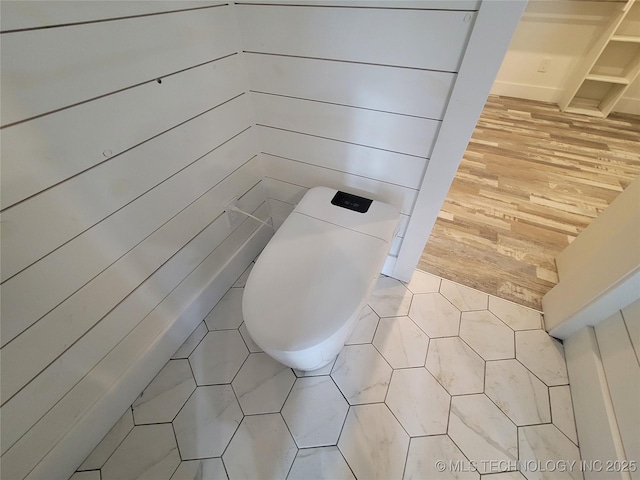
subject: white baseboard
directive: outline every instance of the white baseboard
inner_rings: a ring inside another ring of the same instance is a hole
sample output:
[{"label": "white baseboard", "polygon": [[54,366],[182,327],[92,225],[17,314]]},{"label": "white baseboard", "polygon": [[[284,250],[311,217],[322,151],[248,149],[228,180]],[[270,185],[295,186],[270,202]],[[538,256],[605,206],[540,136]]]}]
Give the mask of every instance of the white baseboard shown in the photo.
[{"label": "white baseboard", "polygon": [[[492,95],[504,96],[553,103],[557,103],[562,93],[562,88],[548,87],[499,81],[495,81],[491,90]],[[640,115],[640,98],[626,96],[621,98],[615,106],[613,110],[615,112]]]},{"label": "white baseboard", "polygon": [[640,98],[622,97],[618,102],[614,108],[615,113],[616,112],[629,114],[640,115]]},{"label": "white baseboard", "polygon": [[491,95],[497,95],[518,98],[555,103],[557,102],[561,93],[561,89],[527,84],[522,84],[499,81],[495,81],[491,89]]},{"label": "white baseboard", "polygon": [[[189,281],[191,275],[179,286],[196,293],[189,297],[190,301],[171,318],[161,332],[152,339],[139,354],[136,359],[94,404],[88,408],[63,437],[34,468],[26,478],[31,479],[68,479],[85,458],[99,442],[164,365],[264,247],[272,235],[272,231],[266,227],[260,227],[242,243],[225,263],[203,281],[202,274],[196,273],[194,282]],[[166,312],[174,310],[168,306]],[[157,308],[163,309],[161,303]]]}]

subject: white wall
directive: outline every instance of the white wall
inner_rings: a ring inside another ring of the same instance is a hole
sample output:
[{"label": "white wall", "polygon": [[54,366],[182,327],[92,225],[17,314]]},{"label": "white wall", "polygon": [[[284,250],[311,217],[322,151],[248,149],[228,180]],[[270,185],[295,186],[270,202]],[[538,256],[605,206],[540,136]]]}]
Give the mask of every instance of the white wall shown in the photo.
[{"label": "white wall", "polygon": [[[562,0],[551,2],[544,0],[529,0],[526,10],[517,28],[492,89],[493,94],[557,103],[567,79],[573,70],[584,57],[605,26],[615,5],[609,2]],[[613,110],[622,112],[640,114],[640,79],[637,79]],[[546,73],[537,72],[540,65],[547,58],[550,62]]]},{"label": "white wall", "polygon": [[577,238],[560,253],[556,259],[559,281],[541,300],[545,316],[545,327],[550,334],[564,340],[585,325],[593,325],[640,298],[640,218],[637,213],[640,202],[640,178],[636,178]]},{"label": "white wall", "polygon": [[347,190],[394,204],[399,207],[402,215],[401,227],[391,252],[392,257],[398,253],[451,92],[475,18],[475,2],[451,2],[452,8],[469,9],[460,11],[429,10],[438,6],[431,2],[416,2],[417,10],[315,6],[238,5],[239,16],[256,120],[261,138],[261,157],[264,163],[268,195],[276,224],[281,223],[308,188],[321,184]]},{"label": "white wall", "polygon": [[231,230],[221,212],[227,200],[237,195],[243,209],[283,220],[307,188],[321,184],[365,193],[400,206],[403,218],[387,270],[400,279],[410,279],[456,170],[523,7],[523,2],[484,2],[476,0],[364,1],[310,3],[316,6],[230,5],[207,2],[2,2],[2,298],[2,473],[6,478],[64,478],[86,456],[267,241],[271,233],[248,220]]},{"label": "white wall", "polygon": [[266,217],[267,207],[250,104],[233,7],[219,2],[2,2],[2,267],[1,431],[2,478],[54,478],[71,472],[113,424],[268,240],[269,233],[250,219],[232,230],[221,211],[231,197],[240,197],[240,207]]},{"label": "white wall", "polygon": [[637,462],[640,457],[640,409],[638,405],[640,392],[640,299],[593,326],[587,326],[565,340],[565,351],[574,407],[578,437],[582,459],[590,468],[583,468],[585,479],[640,479]]},{"label": "white wall", "polygon": [[397,205],[401,212],[401,226],[382,273],[404,280],[410,279],[453,178],[525,2],[485,2],[462,0],[303,2],[305,6],[290,0],[274,5],[264,0],[251,0],[238,5],[238,13],[260,141],[270,207],[277,225],[282,222],[307,189],[320,184],[342,189]]}]

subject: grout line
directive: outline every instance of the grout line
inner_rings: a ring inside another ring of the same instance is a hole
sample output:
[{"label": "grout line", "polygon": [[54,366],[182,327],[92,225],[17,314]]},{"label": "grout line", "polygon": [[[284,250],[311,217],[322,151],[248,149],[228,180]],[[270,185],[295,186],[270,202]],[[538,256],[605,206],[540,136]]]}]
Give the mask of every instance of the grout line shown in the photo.
[{"label": "grout line", "polygon": [[[0,126],[0,130],[11,127],[53,114],[75,107],[119,93],[154,82],[161,83],[159,80],[185,72],[232,56],[237,54],[237,52],[233,52],[233,53],[197,64],[166,74],[112,91],[74,103],[45,112],[20,120]],[[114,155],[106,161],[113,158],[118,155]]]},{"label": "grout line", "polygon": [[[313,163],[305,162],[301,160],[291,158],[262,151],[261,153],[274,157],[290,161],[296,162],[301,164],[323,169],[351,176],[365,179],[370,180],[383,184],[391,185],[410,190],[414,192],[419,192],[416,188],[387,181],[378,179],[374,177],[369,177],[365,175],[341,170],[323,165],[318,165]],[[410,213],[400,212],[401,214],[406,215],[410,215]]]},{"label": "grout line", "polygon": [[296,134],[303,135],[346,144],[353,145],[370,149],[382,151],[425,160],[429,161],[429,157],[421,156],[404,152],[396,151],[373,146],[349,141],[332,138],[300,131],[292,130],[280,127],[274,126],[258,123],[255,124],[258,126],[283,131]]},{"label": "grout line", "polygon": [[384,64],[378,63],[333,58],[319,57],[279,53],[254,51],[250,50],[243,50],[243,53],[248,54],[273,56],[311,60],[323,61],[373,66],[379,67],[394,68],[432,72],[457,75],[458,71],[441,70],[416,67],[405,65]]},{"label": "grout line", "polygon": [[207,9],[223,6],[228,6],[228,3],[218,3],[218,4],[181,9],[177,9],[158,12],[154,12],[146,13],[124,16],[107,18],[64,23],[52,25],[46,25],[31,27],[24,27],[0,31],[0,34],[4,34],[17,33],[58,28],[92,24],[140,18],[185,12]]},{"label": "grout line", "polygon": [[404,117],[416,118],[438,122],[442,122],[442,119],[404,113],[378,109],[365,107],[361,106],[321,100],[305,97],[300,97],[291,95],[287,95],[279,93],[268,92],[249,89],[251,93],[298,100],[343,107],[356,109],[401,116]]}]

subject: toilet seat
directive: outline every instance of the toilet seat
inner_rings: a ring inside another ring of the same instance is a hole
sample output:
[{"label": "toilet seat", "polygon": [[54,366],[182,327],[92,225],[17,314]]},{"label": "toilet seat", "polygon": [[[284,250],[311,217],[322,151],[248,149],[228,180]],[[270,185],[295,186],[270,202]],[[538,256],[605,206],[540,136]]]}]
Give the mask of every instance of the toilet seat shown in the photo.
[{"label": "toilet seat", "polygon": [[363,214],[332,205],[330,201],[336,191],[321,186],[309,191],[276,233],[257,260],[246,283],[242,306],[245,324],[252,338],[264,351],[284,364],[304,370],[319,368],[333,359],[342,346],[366,301],[387,256],[397,223],[398,214],[394,207],[375,201],[369,212]]}]

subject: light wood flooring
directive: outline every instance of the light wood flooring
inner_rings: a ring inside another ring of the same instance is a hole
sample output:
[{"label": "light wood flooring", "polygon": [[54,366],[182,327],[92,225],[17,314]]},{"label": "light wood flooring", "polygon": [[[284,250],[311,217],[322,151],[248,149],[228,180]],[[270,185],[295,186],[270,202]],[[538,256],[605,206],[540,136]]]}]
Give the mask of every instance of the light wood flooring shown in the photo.
[{"label": "light wood flooring", "polygon": [[541,310],[541,297],[558,282],[555,258],[640,172],[640,116],[613,114],[605,119],[563,113],[553,104],[495,96],[490,96],[487,102],[419,263],[419,269],[503,298]]}]

